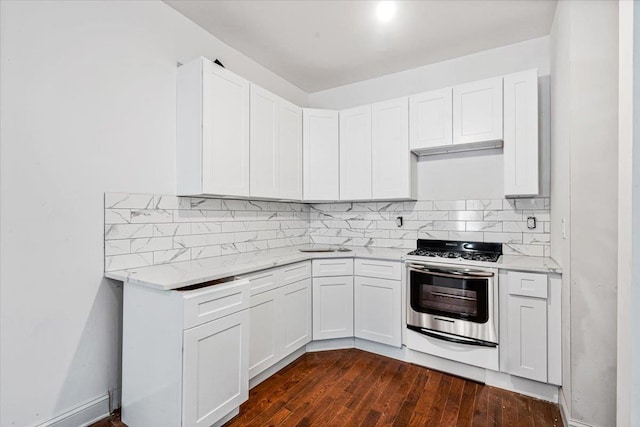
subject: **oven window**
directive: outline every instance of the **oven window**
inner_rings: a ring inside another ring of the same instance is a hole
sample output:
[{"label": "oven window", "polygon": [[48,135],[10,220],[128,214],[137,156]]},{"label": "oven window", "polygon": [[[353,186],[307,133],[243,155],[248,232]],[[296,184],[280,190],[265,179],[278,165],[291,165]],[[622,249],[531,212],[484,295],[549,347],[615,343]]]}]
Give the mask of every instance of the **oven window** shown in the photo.
[{"label": "oven window", "polygon": [[485,278],[469,279],[442,277],[426,272],[410,271],[410,301],[412,309],[417,312],[425,313],[470,321],[478,323],[486,323],[489,317],[488,308],[488,294],[487,289],[489,281]]}]

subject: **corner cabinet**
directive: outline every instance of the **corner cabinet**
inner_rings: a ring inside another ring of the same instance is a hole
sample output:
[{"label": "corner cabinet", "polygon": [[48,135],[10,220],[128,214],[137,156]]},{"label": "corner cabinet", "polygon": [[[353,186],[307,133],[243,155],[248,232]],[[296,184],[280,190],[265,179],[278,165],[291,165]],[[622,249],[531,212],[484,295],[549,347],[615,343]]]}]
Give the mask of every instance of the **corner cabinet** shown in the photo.
[{"label": "corner cabinet", "polygon": [[372,196],[372,148],[371,144],[372,132],[372,125],[371,104],[339,112],[340,130],[339,152],[340,164],[340,200],[370,200]]},{"label": "corner cabinet", "polygon": [[250,197],[261,198],[300,200],[302,196],[302,109],[275,95],[257,86],[251,84],[250,145]]},{"label": "corner cabinet", "polygon": [[338,112],[329,110],[303,109],[303,197],[305,201],[334,201],[339,200],[339,125]]},{"label": "corner cabinet", "polygon": [[177,68],[177,160],[176,167],[178,195],[217,195],[245,197],[250,196],[249,129],[250,99],[250,86],[249,82],[204,58],[200,58]]},{"label": "corner cabinet", "polygon": [[504,76],[504,192],[506,197],[523,196],[535,196],[539,194],[538,103],[538,84],[537,69],[534,69]]},{"label": "corner cabinet", "polygon": [[354,297],[353,288],[353,259],[328,258],[312,260],[313,290],[313,339],[318,340],[353,337],[353,327],[354,323],[353,312]]},{"label": "corner cabinet", "polygon": [[123,315],[122,421],[131,426],[181,426],[185,427],[208,426],[223,422],[238,413],[238,408],[248,397],[249,321],[249,282],[245,280],[234,280],[191,290],[158,290],[130,284],[124,285]]}]

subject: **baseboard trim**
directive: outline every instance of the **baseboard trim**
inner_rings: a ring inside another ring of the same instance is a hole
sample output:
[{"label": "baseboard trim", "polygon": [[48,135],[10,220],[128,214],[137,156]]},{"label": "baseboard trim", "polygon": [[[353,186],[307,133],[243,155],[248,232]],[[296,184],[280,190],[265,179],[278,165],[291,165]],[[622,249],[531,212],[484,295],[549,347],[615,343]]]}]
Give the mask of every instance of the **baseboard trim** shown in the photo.
[{"label": "baseboard trim", "polygon": [[85,427],[110,415],[109,393],[89,401],[79,406],[61,414],[43,423],[37,425],[37,427]]}]

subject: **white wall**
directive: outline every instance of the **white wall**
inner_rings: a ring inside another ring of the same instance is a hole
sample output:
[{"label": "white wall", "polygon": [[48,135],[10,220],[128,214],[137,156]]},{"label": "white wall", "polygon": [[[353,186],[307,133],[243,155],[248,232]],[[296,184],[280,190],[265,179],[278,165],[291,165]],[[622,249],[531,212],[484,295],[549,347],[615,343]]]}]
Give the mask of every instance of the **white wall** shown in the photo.
[{"label": "white wall", "polygon": [[[552,253],[563,261],[563,392],[568,418],[594,426],[610,426],[616,423],[616,320],[618,145],[618,2],[600,1],[559,2],[552,30],[552,112],[553,162],[552,209]],[[561,239],[561,218],[566,218],[567,240]]]},{"label": "white wall", "polygon": [[550,74],[549,55],[549,36],[543,37],[480,52],[368,80],[309,94],[309,105],[315,108],[342,109],[430,90],[509,73],[535,68],[539,68],[539,76],[546,76]]},{"label": "white wall", "polygon": [[[408,95],[533,68],[538,68],[539,84],[541,171],[541,196],[549,196],[550,144],[549,74],[549,36],[522,42],[400,72],[319,92],[309,94],[309,105],[315,108],[341,109]],[[492,199],[504,198],[502,155],[502,149],[494,149],[465,153],[420,157],[418,163],[418,199],[423,200]]]},{"label": "white wall", "polygon": [[569,153],[571,104],[570,99],[571,88],[570,69],[570,52],[571,8],[569,2],[558,2],[551,33],[551,106],[553,117],[551,129],[551,138],[553,142],[551,152],[551,218],[551,256],[563,266],[562,307],[562,363],[563,385],[560,396],[566,407],[570,408],[571,396],[571,365],[570,361],[571,349],[570,306],[571,300],[570,296],[571,271],[569,238],[571,231],[569,210],[570,200],[570,168]]},{"label": "white wall", "polygon": [[0,6],[1,97],[0,262],[1,351],[0,356],[0,426],[25,426],[38,424],[118,387],[121,291],[114,282],[103,279],[103,192],[114,191],[172,194],[175,190],[175,96],[176,64],[201,55],[220,58],[229,69],[300,105],[307,104],[307,94],[225,45],[162,2],[143,1],[115,2],[43,2],[1,1]]},{"label": "white wall", "polygon": [[640,302],[640,62],[640,1],[620,1],[619,16],[619,118],[618,245],[618,323],[617,348],[617,427],[628,427],[640,425],[640,357],[640,311],[636,310]]}]

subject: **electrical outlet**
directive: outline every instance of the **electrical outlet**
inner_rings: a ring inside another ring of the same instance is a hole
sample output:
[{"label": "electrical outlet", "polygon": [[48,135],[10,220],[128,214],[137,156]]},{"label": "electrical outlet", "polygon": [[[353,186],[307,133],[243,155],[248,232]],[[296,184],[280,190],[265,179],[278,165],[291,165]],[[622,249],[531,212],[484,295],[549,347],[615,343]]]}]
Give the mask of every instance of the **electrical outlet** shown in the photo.
[{"label": "electrical outlet", "polygon": [[565,218],[562,218],[561,221],[561,234],[563,239],[565,239],[567,238],[566,233],[566,223]]},{"label": "electrical outlet", "polygon": [[527,228],[530,229],[535,229],[536,227],[536,218],[533,216],[531,216],[527,218]]}]

